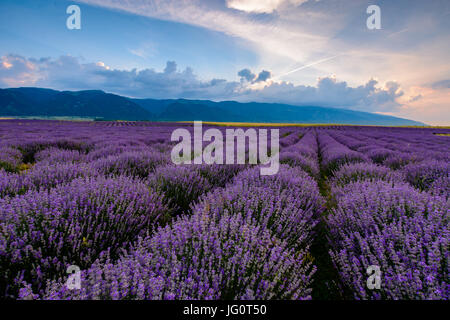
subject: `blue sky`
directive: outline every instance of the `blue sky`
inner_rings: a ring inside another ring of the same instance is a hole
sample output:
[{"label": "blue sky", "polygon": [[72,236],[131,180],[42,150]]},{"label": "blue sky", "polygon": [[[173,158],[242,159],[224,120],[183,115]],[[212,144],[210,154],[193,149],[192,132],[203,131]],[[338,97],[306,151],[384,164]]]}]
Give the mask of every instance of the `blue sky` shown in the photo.
[{"label": "blue sky", "polygon": [[82,15],[82,30],[70,30],[66,28],[66,9],[69,5],[78,3],[71,1],[23,0],[2,0],[0,15],[0,55],[12,53],[35,58],[69,55],[82,58],[87,62],[100,61],[119,69],[150,68],[163,69],[168,60],[174,60],[181,68],[189,66],[207,77],[217,74],[230,77],[236,75],[229,70],[247,66],[254,66],[258,55],[245,48],[244,42],[215,31],[190,25],[138,16],[130,13],[79,4]]},{"label": "blue sky", "polygon": [[[429,1],[299,0],[164,0],[105,0],[59,1],[37,0],[1,0],[0,5],[0,87],[34,86],[73,90],[98,89],[134,97],[167,98],[184,98],[292,103],[296,105],[322,105],[395,115],[435,124],[449,125],[450,121],[450,1]],[[66,8],[73,3],[81,8],[81,30],[67,30],[66,25]],[[366,7],[375,3],[381,8],[381,30],[368,30]]]}]

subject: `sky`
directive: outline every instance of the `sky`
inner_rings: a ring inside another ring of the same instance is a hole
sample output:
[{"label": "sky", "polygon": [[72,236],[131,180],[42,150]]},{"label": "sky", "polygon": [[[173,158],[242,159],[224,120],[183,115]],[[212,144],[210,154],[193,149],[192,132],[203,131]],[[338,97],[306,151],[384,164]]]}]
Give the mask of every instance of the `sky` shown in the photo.
[{"label": "sky", "polygon": [[[435,125],[450,125],[450,0],[417,1],[313,0],[86,0],[79,1],[51,0],[1,0],[0,5],[0,88],[34,86],[65,90],[98,89],[131,97],[146,98],[176,98],[270,102],[343,108],[392,115],[416,120]],[[80,29],[68,29],[66,22],[70,15],[66,11],[71,4],[80,7]],[[380,29],[368,29],[367,22],[374,12],[366,10],[372,4],[380,8]]]}]

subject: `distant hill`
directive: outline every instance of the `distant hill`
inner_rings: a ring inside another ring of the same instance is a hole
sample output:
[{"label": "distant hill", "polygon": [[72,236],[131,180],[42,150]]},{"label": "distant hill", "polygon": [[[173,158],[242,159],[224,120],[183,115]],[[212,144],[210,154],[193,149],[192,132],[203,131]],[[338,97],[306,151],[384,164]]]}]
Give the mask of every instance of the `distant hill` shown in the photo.
[{"label": "distant hill", "polygon": [[383,115],[349,110],[345,109],[313,106],[299,106],[271,103],[241,103],[233,101],[216,102],[205,100],[168,99],[164,100],[148,99],[134,99],[108,93],[98,90],[74,91],[60,91],[48,89],[28,88],[20,88],[0,89],[0,116],[44,116],[53,117],[58,116],[85,117],[98,118],[106,120],[139,120],[162,121],[189,121],[198,120],[220,122],[256,122],[279,123],[324,123],[366,125],[380,125],[399,126],[424,125],[423,123],[406,119]]},{"label": "distant hill", "polygon": [[111,94],[98,90],[76,91],[59,91],[47,89],[35,88],[13,88],[9,89],[0,89],[0,115],[5,116],[55,116],[94,117],[110,120],[154,120],[155,116],[150,112],[127,98],[117,95]]}]

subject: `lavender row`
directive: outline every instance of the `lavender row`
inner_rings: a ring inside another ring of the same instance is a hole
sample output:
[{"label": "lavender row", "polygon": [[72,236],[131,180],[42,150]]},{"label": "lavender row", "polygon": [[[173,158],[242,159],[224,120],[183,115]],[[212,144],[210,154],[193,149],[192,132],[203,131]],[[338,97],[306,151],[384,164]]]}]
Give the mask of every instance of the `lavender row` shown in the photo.
[{"label": "lavender row", "polygon": [[[282,166],[279,175],[271,177],[261,177],[257,168],[242,171],[225,187],[204,195],[193,208],[193,214],[180,216],[172,225],[161,228],[153,235],[141,239],[136,246],[114,263],[108,255],[94,263],[91,268],[82,273],[82,289],[69,291],[62,282],[53,282],[46,291],[45,299],[310,299],[310,287],[315,269],[311,262],[308,252],[314,226],[321,207],[321,200],[316,182],[300,169]],[[21,290],[21,298],[37,298],[28,286]]]},{"label": "lavender row", "polygon": [[25,284],[29,284],[37,294],[44,289],[47,281],[62,276],[69,265],[76,265],[85,268],[91,265],[103,251],[107,251],[113,255],[117,255],[119,251],[128,247],[140,235],[144,235],[167,217],[168,209],[162,200],[162,195],[155,191],[150,191],[143,182],[126,177],[108,178],[99,177],[76,179],[67,185],[63,185],[48,191],[31,191],[19,197],[0,199],[0,275],[0,295],[16,297],[18,288]]},{"label": "lavender row", "polygon": [[310,130],[305,133],[299,141],[294,144],[285,147],[281,149],[280,156],[280,162],[288,164],[294,167],[299,167],[308,173],[313,177],[318,178],[320,174],[320,171],[318,163],[318,148],[316,135],[314,131]]},{"label": "lavender row", "polygon": [[[338,194],[337,205],[327,217],[332,246],[330,253],[342,280],[354,293],[355,299],[449,299],[449,286],[447,281],[450,269],[448,263],[449,256],[448,249],[449,229],[448,225],[449,213],[449,202],[445,198],[422,193],[405,183],[379,180],[373,181],[354,182],[342,187]],[[380,267],[381,275],[380,288],[371,290],[367,287],[368,269],[370,265]]]},{"label": "lavender row", "polygon": [[319,147],[321,151],[321,156],[322,160],[321,164],[324,171],[325,175],[329,175],[338,169],[343,165],[349,163],[365,162],[370,161],[366,156],[361,153],[355,151],[350,149],[337,141],[325,132],[320,132],[318,135],[318,141]]}]

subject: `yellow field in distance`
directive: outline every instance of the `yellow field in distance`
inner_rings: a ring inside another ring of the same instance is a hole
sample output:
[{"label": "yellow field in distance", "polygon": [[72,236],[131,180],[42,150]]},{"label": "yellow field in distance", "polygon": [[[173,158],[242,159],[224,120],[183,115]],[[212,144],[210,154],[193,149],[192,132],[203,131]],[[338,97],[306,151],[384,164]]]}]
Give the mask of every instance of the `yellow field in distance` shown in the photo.
[{"label": "yellow field in distance", "polygon": [[[220,122],[202,121],[203,124],[222,126],[250,127],[252,126],[259,127],[265,127],[263,126],[272,127],[313,127],[318,126],[316,127],[327,126],[356,126],[377,127],[384,127],[381,125],[363,125],[341,124],[331,124],[297,123],[262,123],[254,122],[256,123],[246,122]],[[450,129],[450,126],[385,126],[388,127],[413,128],[427,128],[446,129]],[[178,121],[178,123],[192,123],[195,121]]]}]

